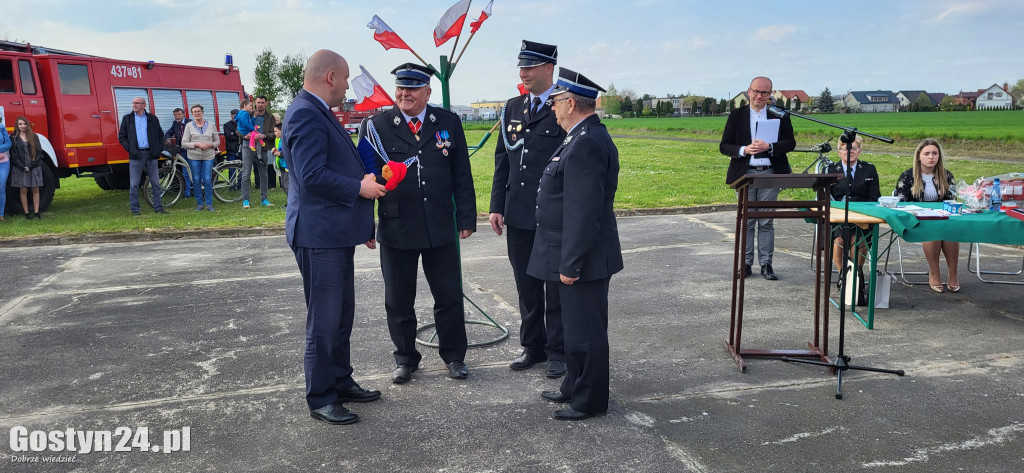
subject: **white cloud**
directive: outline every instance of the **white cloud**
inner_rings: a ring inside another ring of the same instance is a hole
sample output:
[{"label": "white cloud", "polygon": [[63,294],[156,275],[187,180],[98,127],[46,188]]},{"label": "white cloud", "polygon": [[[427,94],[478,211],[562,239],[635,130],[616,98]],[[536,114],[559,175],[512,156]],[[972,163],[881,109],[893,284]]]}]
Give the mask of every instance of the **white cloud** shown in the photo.
[{"label": "white cloud", "polygon": [[770,25],[761,28],[756,31],[751,39],[754,42],[780,42],[795,33],[796,29],[794,26],[784,25]]},{"label": "white cloud", "polygon": [[925,20],[926,23],[939,23],[947,21],[955,21],[961,17],[973,15],[990,9],[991,5],[984,2],[964,2],[951,5],[934,17]]}]

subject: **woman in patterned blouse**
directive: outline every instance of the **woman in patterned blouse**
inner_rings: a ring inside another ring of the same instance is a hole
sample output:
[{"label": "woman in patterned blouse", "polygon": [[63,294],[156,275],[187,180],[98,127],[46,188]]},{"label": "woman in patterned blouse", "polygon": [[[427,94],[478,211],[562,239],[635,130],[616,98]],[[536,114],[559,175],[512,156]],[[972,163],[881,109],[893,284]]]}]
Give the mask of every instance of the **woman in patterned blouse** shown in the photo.
[{"label": "woman in patterned blouse", "polygon": [[[953,174],[944,168],[944,153],[938,141],[929,138],[922,141],[915,151],[913,168],[907,170],[901,174],[897,182],[896,194],[902,201],[921,202],[931,202],[955,199],[956,194]],[[934,292],[943,292],[939,263],[939,253],[943,254],[946,260],[948,273],[946,286],[950,292],[957,292],[961,289],[957,273],[959,243],[948,241],[931,241],[921,243],[929,266],[929,285]]]}]

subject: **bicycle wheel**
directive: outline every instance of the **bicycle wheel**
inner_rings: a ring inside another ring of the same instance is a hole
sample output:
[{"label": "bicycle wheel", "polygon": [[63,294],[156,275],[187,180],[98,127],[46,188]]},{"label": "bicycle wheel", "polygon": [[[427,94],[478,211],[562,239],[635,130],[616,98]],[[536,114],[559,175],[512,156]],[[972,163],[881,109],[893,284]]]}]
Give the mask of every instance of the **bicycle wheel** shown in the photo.
[{"label": "bicycle wheel", "polygon": [[212,178],[213,192],[214,197],[218,200],[226,203],[235,202],[241,199],[242,194],[240,182],[241,170],[242,166],[241,161],[233,160],[228,160],[220,163],[214,166]]},{"label": "bicycle wheel", "polygon": [[[159,182],[162,194],[162,203],[164,208],[169,208],[176,204],[181,198],[183,194],[183,178],[180,172],[173,167],[161,166],[158,171]],[[153,190],[148,176],[144,176],[142,191],[146,201],[152,208],[153,205]]]}]

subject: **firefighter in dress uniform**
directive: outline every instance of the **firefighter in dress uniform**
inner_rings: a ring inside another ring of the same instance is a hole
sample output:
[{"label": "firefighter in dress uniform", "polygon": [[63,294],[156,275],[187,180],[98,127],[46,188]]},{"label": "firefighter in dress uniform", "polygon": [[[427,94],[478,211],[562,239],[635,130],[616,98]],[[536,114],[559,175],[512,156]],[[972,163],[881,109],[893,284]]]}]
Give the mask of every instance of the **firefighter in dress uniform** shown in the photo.
[{"label": "firefighter in dress uniform", "polygon": [[534,278],[526,273],[536,231],[535,213],[538,181],[547,161],[566,136],[566,132],[559,126],[551,109],[550,95],[554,89],[553,77],[557,56],[557,46],[523,40],[518,57],[521,81],[529,93],[510,99],[502,109],[500,120],[500,138],[495,151],[495,165],[490,204],[490,224],[496,235],[506,232],[508,254],[517,288],[521,318],[520,339],[524,352],[509,365],[514,370],[524,370],[547,360],[546,376],[557,379],[566,373],[558,283]]},{"label": "firefighter in dress uniform", "polygon": [[390,336],[396,348],[394,354],[397,366],[392,375],[393,383],[406,383],[418,368],[421,357],[415,342],[417,323],[414,309],[418,263],[421,256],[424,274],[434,300],[433,310],[439,345],[439,354],[454,379],[464,379],[469,375],[464,360],[467,348],[459,250],[455,237],[468,238],[476,229],[475,195],[466,140],[460,119],[452,112],[429,105],[431,68],[407,62],[393,70],[396,77],[395,107],[366,119],[360,128],[359,139],[369,138],[384,159],[409,163],[405,179],[378,201],[378,224],[376,239],[380,246],[382,275],[385,285],[385,305]]}]

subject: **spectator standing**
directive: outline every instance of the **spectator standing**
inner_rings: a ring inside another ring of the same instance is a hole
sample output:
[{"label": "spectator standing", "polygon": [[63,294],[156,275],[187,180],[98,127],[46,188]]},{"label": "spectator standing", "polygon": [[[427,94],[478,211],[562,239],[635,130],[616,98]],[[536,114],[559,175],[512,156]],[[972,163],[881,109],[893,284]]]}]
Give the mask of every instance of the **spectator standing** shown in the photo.
[{"label": "spectator standing", "polygon": [[220,142],[216,127],[204,118],[204,111],[201,104],[195,104],[190,108],[193,119],[186,125],[182,140],[182,148],[193,150],[192,157],[189,161],[192,177],[192,185],[195,192],[197,204],[195,211],[201,211],[205,208],[210,211],[215,210],[212,206],[212,171],[214,160],[218,150]]},{"label": "spectator standing", "polygon": [[238,159],[239,147],[238,125],[235,120],[238,113],[238,109],[232,109],[230,112],[231,119],[223,124],[223,130],[225,145],[225,149],[226,159],[231,160]]},{"label": "spectator standing", "polygon": [[273,153],[275,157],[274,166],[277,171],[277,173],[280,177],[281,187],[286,197],[286,203],[289,187],[289,172],[286,161],[282,152],[282,148],[281,131],[282,127],[281,123],[275,123],[275,131],[277,136]]},{"label": "spectator standing", "polygon": [[[246,99],[241,102],[242,109],[236,117],[238,134],[241,138],[240,146],[242,159],[242,172],[240,179],[242,190],[243,209],[250,208],[249,200],[251,189],[251,175],[256,158],[256,153],[261,135],[256,131],[252,114],[254,110],[252,102]],[[261,168],[256,166],[257,174],[263,170],[265,182],[265,167]],[[266,196],[266,189],[261,186],[261,192]]]},{"label": "spectator standing", "polygon": [[158,120],[156,116],[146,112],[146,100],[142,97],[135,97],[132,101],[132,112],[122,117],[118,135],[120,144],[129,153],[129,175],[130,179],[129,196],[130,207],[133,215],[140,215],[138,192],[143,172],[148,174],[153,191],[153,204],[156,213],[167,214],[162,205],[162,191],[159,182],[157,161],[162,150],[160,145],[163,138],[163,133]]},{"label": "spectator standing", "polygon": [[261,205],[266,206],[272,206],[267,197],[267,191],[271,188],[275,187],[274,182],[276,176],[272,175],[272,152],[276,137],[275,131],[276,117],[268,110],[269,102],[265,96],[258,96],[255,100],[253,118],[256,129],[262,136],[261,142],[262,146],[262,151],[258,153],[259,164],[262,172],[258,172],[255,176],[256,184],[261,190]]},{"label": "spectator standing", "polygon": [[9,152],[12,145],[10,137],[6,132],[6,127],[2,107],[0,107],[0,222],[4,221],[4,216],[7,194],[6,189],[10,168]]},{"label": "spectator standing", "polygon": [[17,117],[14,134],[10,136],[12,142],[10,162],[12,168],[10,174],[12,187],[20,188],[20,198],[26,219],[31,219],[33,215],[29,210],[27,197],[28,189],[32,189],[32,195],[34,215],[37,219],[42,219],[39,210],[39,189],[43,184],[40,154],[40,142],[28,121],[26,117]]},{"label": "spectator standing", "polygon": [[[177,108],[173,110],[174,120],[171,125],[166,131],[165,135],[165,139],[173,139],[175,145],[182,146],[182,138],[184,133],[185,125],[191,121],[185,114],[183,108]],[[192,186],[190,181],[184,179],[184,196],[187,200],[192,194]],[[191,170],[191,163],[187,151],[183,147],[180,151],[181,156],[188,162]]]}]

